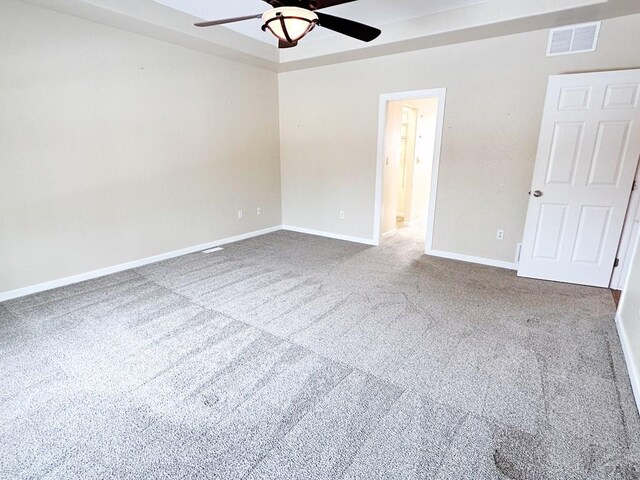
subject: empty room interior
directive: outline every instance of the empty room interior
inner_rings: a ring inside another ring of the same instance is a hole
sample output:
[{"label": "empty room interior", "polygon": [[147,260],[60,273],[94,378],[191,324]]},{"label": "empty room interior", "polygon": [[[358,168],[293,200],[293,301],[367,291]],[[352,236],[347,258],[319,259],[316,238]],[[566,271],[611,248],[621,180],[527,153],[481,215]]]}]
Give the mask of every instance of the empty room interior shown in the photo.
[{"label": "empty room interior", "polygon": [[0,479],[576,479],[640,479],[640,2],[633,0],[0,0]]}]

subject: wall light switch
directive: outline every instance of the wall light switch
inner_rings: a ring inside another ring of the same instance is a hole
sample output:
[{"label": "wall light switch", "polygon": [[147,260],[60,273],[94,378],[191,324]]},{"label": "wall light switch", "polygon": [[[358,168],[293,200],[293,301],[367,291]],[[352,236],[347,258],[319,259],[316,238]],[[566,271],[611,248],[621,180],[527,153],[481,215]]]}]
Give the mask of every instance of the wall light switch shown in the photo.
[{"label": "wall light switch", "polygon": [[499,240],[503,240],[504,238],[504,230],[497,230],[496,239]]},{"label": "wall light switch", "polygon": [[258,216],[261,215],[262,215],[262,209],[263,208],[259,207],[257,208],[257,212],[256,212]]},{"label": "wall light switch", "polygon": [[243,214],[242,210],[238,210],[237,214],[237,218],[240,219],[244,218],[243,217]]}]

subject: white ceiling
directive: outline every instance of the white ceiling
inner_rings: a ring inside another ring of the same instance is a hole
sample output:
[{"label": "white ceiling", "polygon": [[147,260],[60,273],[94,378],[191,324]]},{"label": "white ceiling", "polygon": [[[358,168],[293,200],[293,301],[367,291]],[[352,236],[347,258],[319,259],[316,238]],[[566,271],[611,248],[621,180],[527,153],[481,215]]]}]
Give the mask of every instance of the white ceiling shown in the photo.
[{"label": "white ceiling", "polygon": [[[360,0],[354,2],[324,9],[324,12],[354,20],[363,23],[378,27],[394,23],[401,22],[441,12],[486,2],[490,0]],[[221,0],[153,0],[158,3],[205,20],[211,20],[263,13],[271,7],[262,0],[236,0],[232,2]],[[208,28],[229,28],[249,37],[271,44],[275,44],[274,36],[261,30],[261,22],[259,18],[229,25]],[[319,27],[306,37],[305,42],[338,34]]]}]

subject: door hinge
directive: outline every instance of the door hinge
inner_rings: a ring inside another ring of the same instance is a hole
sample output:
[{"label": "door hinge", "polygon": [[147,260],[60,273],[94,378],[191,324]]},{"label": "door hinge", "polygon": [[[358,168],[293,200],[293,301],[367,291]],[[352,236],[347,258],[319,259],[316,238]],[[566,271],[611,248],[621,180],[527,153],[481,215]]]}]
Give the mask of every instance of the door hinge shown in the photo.
[{"label": "door hinge", "polygon": [[638,188],[638,184],[637,180],[634,180],[632,186],[632,191],[634,191]]},{"label": "door hinge", "polygon": [[619,258],[616,258],[614,262],[614,266],[613,264],[614,268],[615,268],[619,266]]}]

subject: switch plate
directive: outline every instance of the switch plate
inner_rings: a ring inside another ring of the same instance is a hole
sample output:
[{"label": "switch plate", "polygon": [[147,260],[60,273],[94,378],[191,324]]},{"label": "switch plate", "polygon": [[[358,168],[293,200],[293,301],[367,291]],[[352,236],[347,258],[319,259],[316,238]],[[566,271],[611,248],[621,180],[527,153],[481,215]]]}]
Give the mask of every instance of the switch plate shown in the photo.
[{"label": "switch plate", "polygon": [[504,238],[504,230],[497,230],[496,237],[497,240],[503,240]]},{"label": "switch plate", "polygon": [[262,208],[260,207],[258,207],[256,212],[258,216],[262,215]]},{"label": "switch plate", "polygon": [[237,218],[240,220],[243,218],[243,214],[242,210],[238,210],[237,214]]}]

